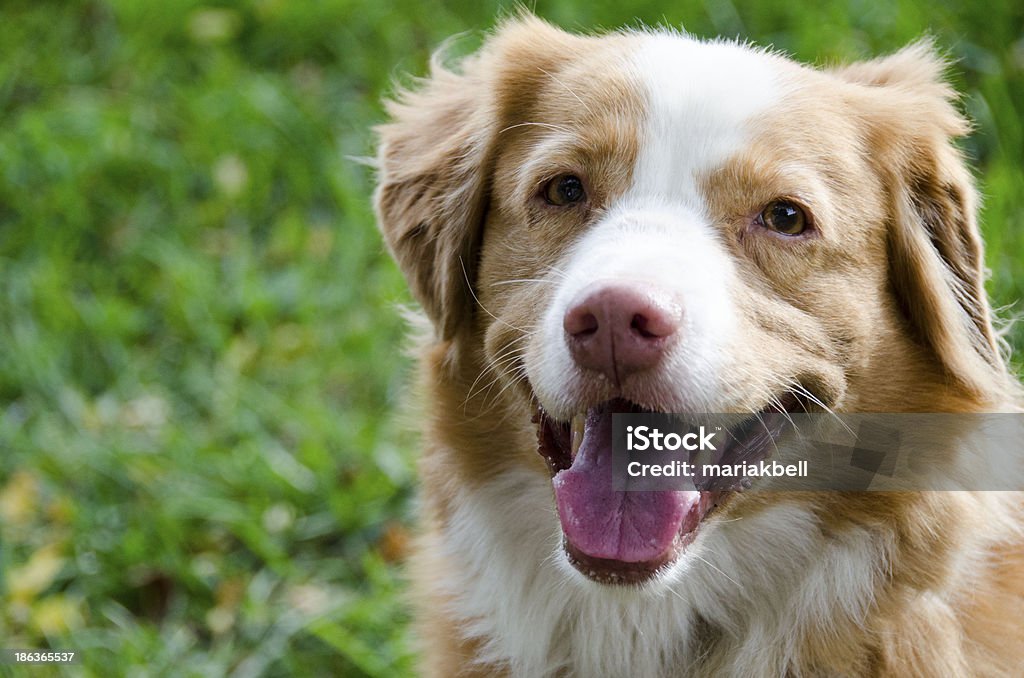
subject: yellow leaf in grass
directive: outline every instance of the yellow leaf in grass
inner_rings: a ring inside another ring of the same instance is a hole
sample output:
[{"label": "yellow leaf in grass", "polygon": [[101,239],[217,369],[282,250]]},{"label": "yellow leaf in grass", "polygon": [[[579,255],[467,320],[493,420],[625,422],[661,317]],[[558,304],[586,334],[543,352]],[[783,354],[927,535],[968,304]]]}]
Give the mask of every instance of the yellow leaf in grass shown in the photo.
[{"label": "yellow leaf in grass", "polygon": [[44,546],[33,553],[27,562],[19,567],[12,568],[7,575],[7,589],[12,599],[18,602],[29,602],[51,585],[53,581],[63,566],[65,559],[61,554],[61,545],[55,543]]}]

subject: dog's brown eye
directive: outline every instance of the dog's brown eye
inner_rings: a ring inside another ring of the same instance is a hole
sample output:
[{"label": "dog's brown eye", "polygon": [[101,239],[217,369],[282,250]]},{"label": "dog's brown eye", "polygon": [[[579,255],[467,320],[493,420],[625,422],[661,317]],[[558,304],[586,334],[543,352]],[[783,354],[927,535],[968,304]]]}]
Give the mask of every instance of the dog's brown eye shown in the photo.
[{"label": "dog's brown eye", "polygon": [[565,206],[583,201],[586,196],[581,179],[574,175],[565,174],[554,178],[545,186],[544,197],[549,204],[557,206]]},{"label": "dog's brown eye", "polygon": [[795,236],[804,233],[808,226],[808,219],[803,209],[794,203],[783,200],[777,200],[768,204],[760,215],[760,219],[765,227],[769,229],[785,235]]}]

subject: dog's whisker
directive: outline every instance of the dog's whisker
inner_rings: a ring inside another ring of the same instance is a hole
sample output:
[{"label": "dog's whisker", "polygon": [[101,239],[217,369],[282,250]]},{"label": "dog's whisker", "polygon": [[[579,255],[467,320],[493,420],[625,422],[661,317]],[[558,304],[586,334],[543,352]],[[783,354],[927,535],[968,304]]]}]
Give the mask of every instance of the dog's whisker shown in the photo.
[{"label": "dog's whisker", "polygon": [[520,332],[526,333],[527,331],[522,328],[517,327],[511,324],[495,315],[488,309],[484,306],[476,294],[467,272],[463,258],[460,255],[459,261],[466,286],[477,305],[494,320],[510,328]]},{"label": "dog's whisker", "polygon": [[[474,386],[483,376],[489,372],[493,372],[495,376],[486,384],[481,386],[476,390],[471,390],[467,395],[463,403],[463,410],[465,414],[472,399],[478,396],[482,397],[484,401],[484,405],[486,405],[486,396],[492,386],[504,376],[501,368],[508,363],[503,362],[500,364],[493,365],[482,371],[474,382]],[[508,359],[509,363],[514,361],[517,357],[513,356]]]},{"label": "dog's whisker", "polygon": [[694,551],[693,557],[701,561],[720,574],[737,587],[739,591],[744,592],[745,590],[742,584],[715,565],[709,560],[695,552]]},{"label": "dog's whisker", "polygon": [[[503,371],[496,375],[486,386],[479,389],[478,394],[481,398],[480,410],[470,421],[475,420],[490,413],[493,408],[499,401],[500,396],[508,389],[514,387],[527,380],[528,376],[525,366],[520,362],[510,373]],[[510,382],[504,386],[492,399],[490,394],[496,384],[504,378]],[[510,359],[505,364],[511,364],[516,361]]]},{"label": "dog's whisker", "polygon": [[527,121],[511,125],[504,128],[499,131],[498,134],[502,134],[506,132],[520,127],[533,126],[550,129],[568,134],[572,134],[572,131],[566,127],[550,123],[536,122]]},{"label": "dog's whisker", "polygon": [[[520,359],[525,348],[511,347],[501,355],[491,360],[485,368],[481,370],[477,377],[472,384],[464,401],[464,407],[474,397],[484,391],[485,388],[489,389],[491,385],[502,377],[503,372],[502,368],[507,365],[511,364]],[[486,386],[482,386],[479,390],[473,391],[476,385],[488,372],[495,372],[495,378]]]},{"label": "dog's whisker", "polygon": [[513,279],[495,282],[489,285],[493,287],[516,284],[535,283],[552,285],[557,284],[557,281],[543,279],[529,278],[522,278],[520,279]]},{"label": "dog's whisker", "polygon": [[531,331],[523,333],[509,340],[501,351],[494,357],[489,359],[471,384],[463,401],[463,410],[465,414],[469,401],[490,386],[482,386],[477,390],[477,384],[487,375],[491,373],[495,374],[494,380],[501,378],[502,368],[506,365],[522,357],[528,347],[517,345],[535,333]]},{"label": "dog's whisker", "polygon": [[830,407],[802,385],[794,382],[790,386],[797,391],[803,397],[820,407],[837,422],[848,432],[852,435],[856,435],[855,433],[837,413]]},{"label": "dog's whisker", "polygon": [[508,389],[516,386],[524,381],[527,377],[525,367],[521,367],[519,375],[513,377],[494,397],[494,401],[497,401]]},{"label": "dog's whisker", "polygon": [[580,96],[568,85],[562,80],[544,68],[538,67],[538,70],[542,72],[561,86],[579,102],[587,112],[593,115],[593,112]]},{"label": "dog's whisker", "polygon": [[564,280],[568,278],[568,273],[561,269],[553,265],[546,266],[547,271],[557,276],[559,279]]}]

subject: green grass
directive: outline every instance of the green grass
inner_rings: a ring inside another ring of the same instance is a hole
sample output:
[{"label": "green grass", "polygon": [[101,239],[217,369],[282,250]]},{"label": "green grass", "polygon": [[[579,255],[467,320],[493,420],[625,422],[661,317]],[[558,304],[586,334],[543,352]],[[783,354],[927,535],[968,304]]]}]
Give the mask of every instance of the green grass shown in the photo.
[{"label": "green grass", "polygon": [[[409,298],[375,231],[369,203],[373,177],[351,157],[372,155],[371,126],[382,118],[379,100],[397,76],[422,73],[430,50],[451,34],[468,31],[458,48],[469,51],[501,10],[491,3],[258,0],[210,5],[189,1],[29,2],[4,2],[0,21],[0,647],[76,648],[85,659],[69,675],[407,675],[413,671],[399,560],[412,517],[414,439],[397,422],[408,372],[395,305]],[[1024,4],[1009,0],[948,6],[927,2],[868,3],[728,2],[582,2],[539,3],[538,13],[568,28],[614,27],[638,22],[683,25],[699,35],[741,35],[819,63],[863,57],[891,50],[928,32],[958,60],[952,76],[979,131],[965,143],[986,196],[984,219],[994,299],[1003,305],[1024,295]]]}]

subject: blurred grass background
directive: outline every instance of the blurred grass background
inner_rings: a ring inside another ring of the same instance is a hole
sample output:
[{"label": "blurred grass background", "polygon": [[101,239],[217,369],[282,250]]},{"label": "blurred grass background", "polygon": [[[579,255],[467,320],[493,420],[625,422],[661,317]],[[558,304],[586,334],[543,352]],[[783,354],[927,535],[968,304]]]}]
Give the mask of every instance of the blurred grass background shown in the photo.
[{"label": "blurred grass background", "polygon": [[[373,176],[349,157],[372,155],[371,126],[382,119],[380,99],[404,73],[423,74],[429,51],[450,34],[466,32],[457,49],[470,51],[504,8],[495,3],[252,0],[237,3],[6,0],[0,14],[0,648],[77,648],[84,664],[51,672],[72,675],[406,675],[414,672],[400,568],[412,517],[414,439],[396,422],[407,373],[395,304],[409,299],[376,234],[369,203]],[[820,64],[890,51],[928,32],[957,60],[951,76],[978,131],[965,142],[985,195],[984,223],[994,299],[1000,306],[1024,297],[1024,5],[1017,0],[939,4],[922,0],[821,2],[726,0],[680,2],[563,0],[536,3],[537,13],[567,28],[585,30],[638,23],[681,25],[700,35],[742,36]],[[1010,341],[1024,347],[1019,329]]]}]

